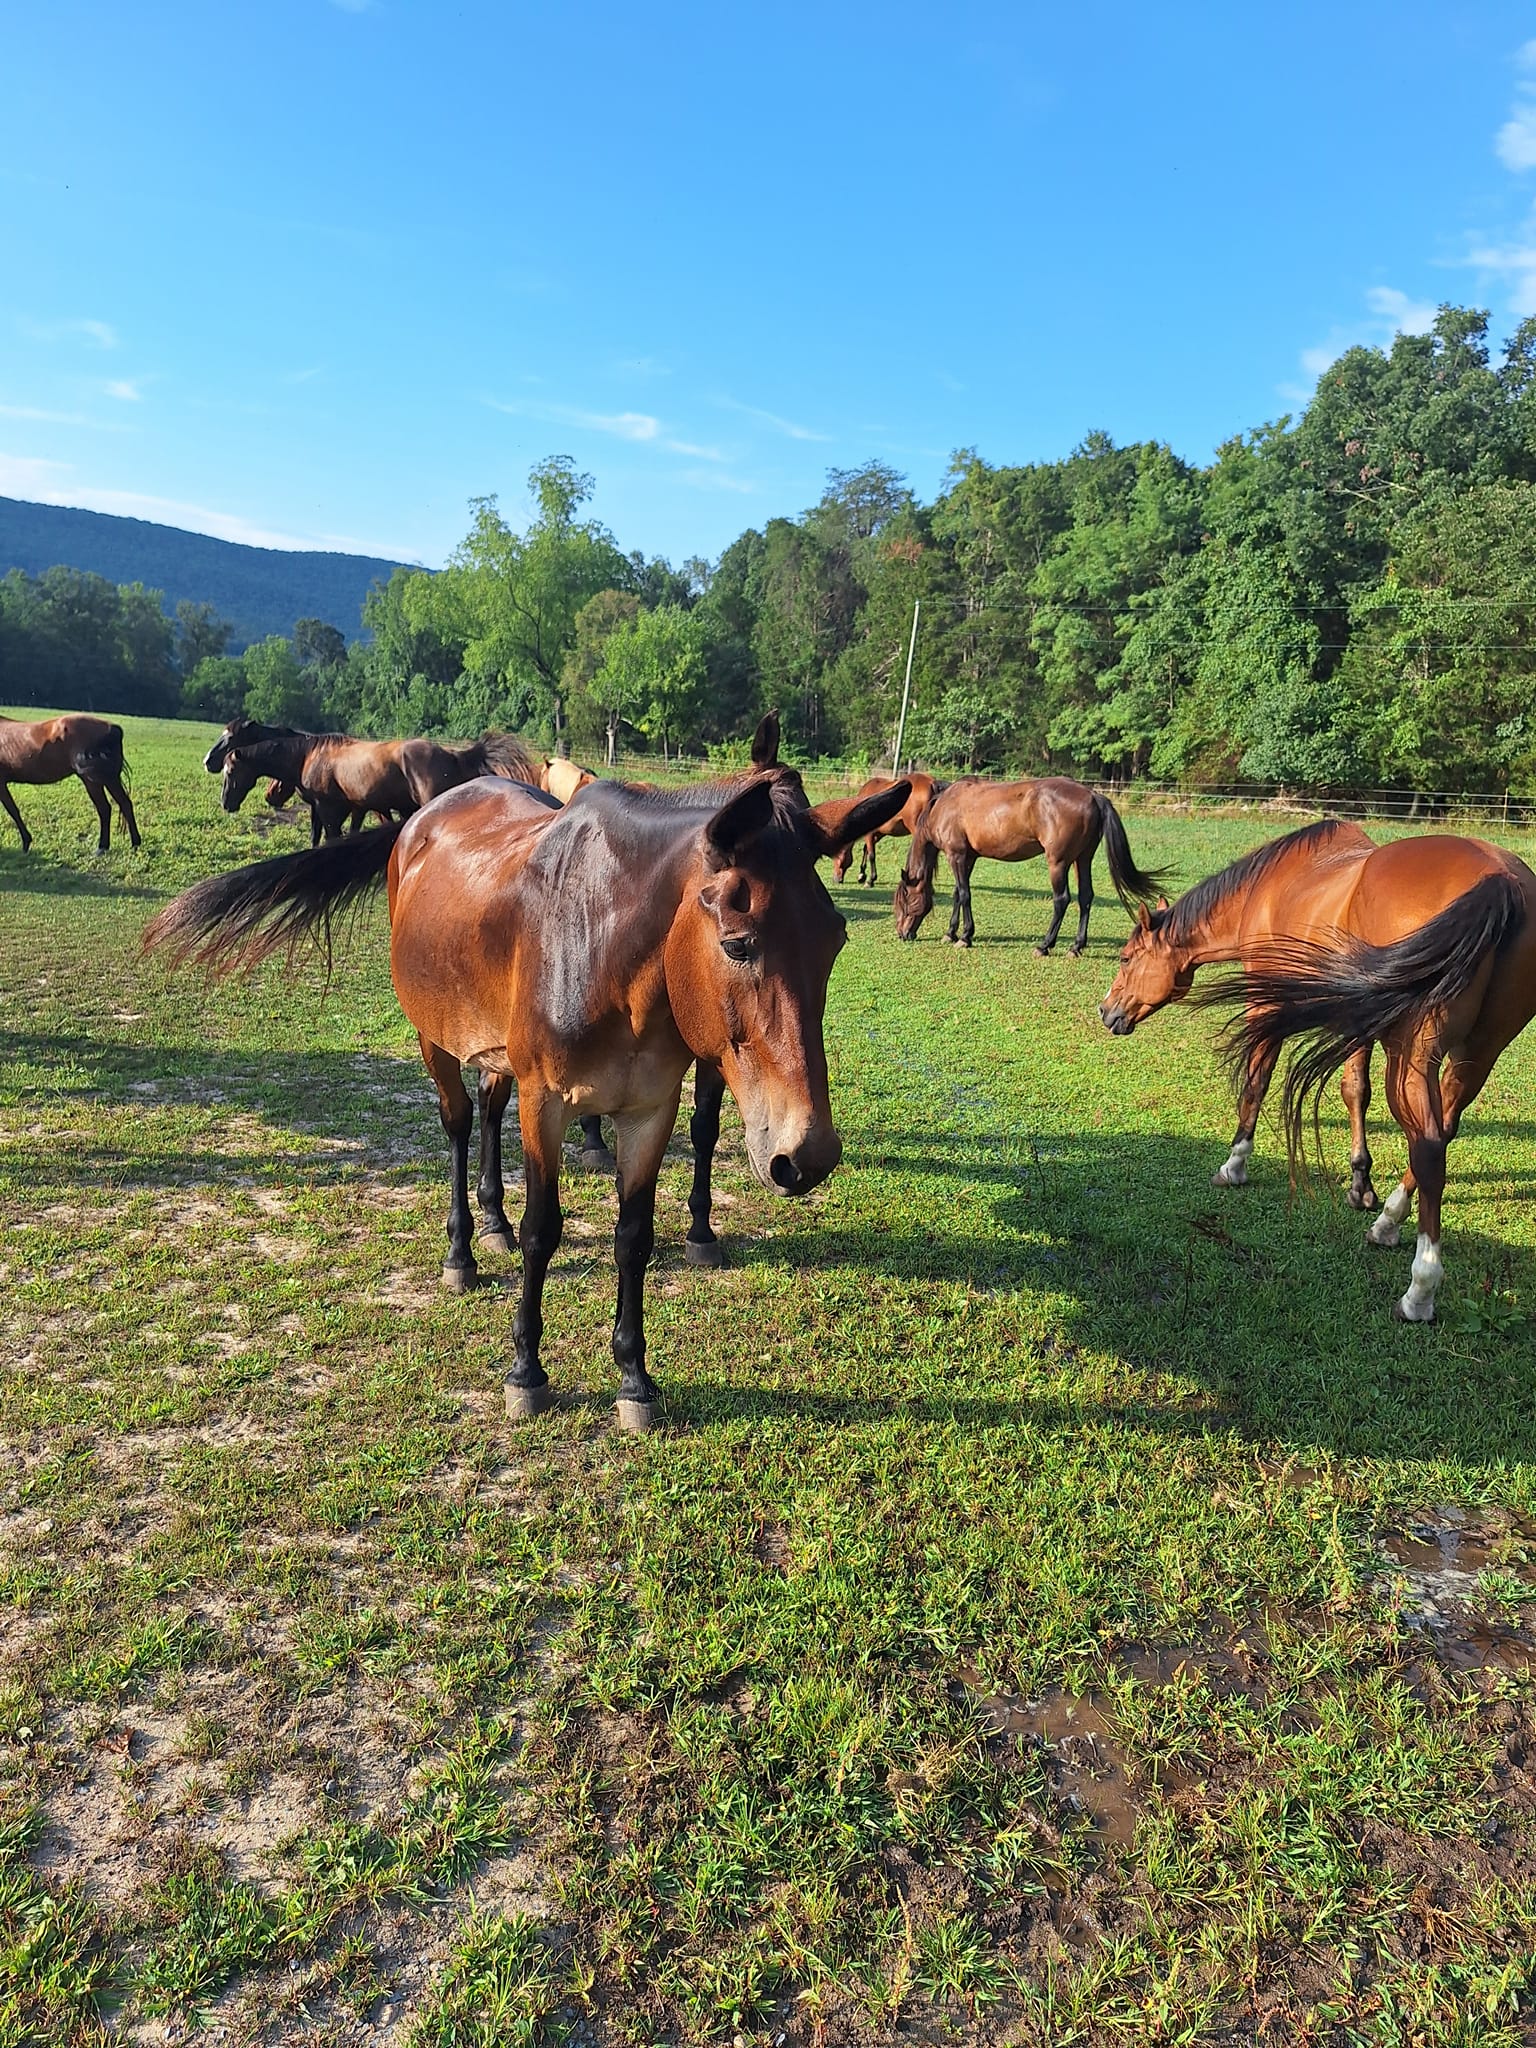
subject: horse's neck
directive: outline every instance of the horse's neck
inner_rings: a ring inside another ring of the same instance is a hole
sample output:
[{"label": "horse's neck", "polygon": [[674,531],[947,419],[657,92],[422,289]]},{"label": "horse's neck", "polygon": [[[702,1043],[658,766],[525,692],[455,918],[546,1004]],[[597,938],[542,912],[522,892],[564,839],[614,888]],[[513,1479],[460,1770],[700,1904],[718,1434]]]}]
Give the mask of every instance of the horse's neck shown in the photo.
[{"label": "horse's neck", "polygon": [[1242,929],[1252,890],[1240,889],[1228,893],[1207,914],[1195,931],[1179,943],[1177,950],[1186,956],[1189,965],[1197,966],[1232,961],[1240,958]]}]

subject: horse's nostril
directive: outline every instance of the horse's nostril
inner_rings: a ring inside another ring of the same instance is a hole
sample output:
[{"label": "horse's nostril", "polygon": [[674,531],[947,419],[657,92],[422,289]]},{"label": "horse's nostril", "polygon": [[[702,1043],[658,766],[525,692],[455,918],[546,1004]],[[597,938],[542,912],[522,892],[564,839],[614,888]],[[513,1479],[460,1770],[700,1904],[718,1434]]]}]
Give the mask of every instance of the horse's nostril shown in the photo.
[{"label": "horse's nostril", "polygon": [[801,1181],[799,1171],[790,1155],[778,1154],[772,1159],[769,1170],[771,1179],[778,1188],[787,1193],[793,1193]]}]

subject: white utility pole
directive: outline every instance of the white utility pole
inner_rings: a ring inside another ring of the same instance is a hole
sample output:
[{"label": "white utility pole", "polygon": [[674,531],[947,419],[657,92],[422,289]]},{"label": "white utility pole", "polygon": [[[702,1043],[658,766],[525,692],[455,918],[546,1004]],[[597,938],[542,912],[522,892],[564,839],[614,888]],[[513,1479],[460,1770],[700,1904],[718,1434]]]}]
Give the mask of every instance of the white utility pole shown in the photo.
[{"label": "white utility pole", "polygon": [[901,760],[910,696],[912,671],[919,612],[920,601],[915,601],[901,709],[893,763],[893,773],[899,779],[901,772]]}]

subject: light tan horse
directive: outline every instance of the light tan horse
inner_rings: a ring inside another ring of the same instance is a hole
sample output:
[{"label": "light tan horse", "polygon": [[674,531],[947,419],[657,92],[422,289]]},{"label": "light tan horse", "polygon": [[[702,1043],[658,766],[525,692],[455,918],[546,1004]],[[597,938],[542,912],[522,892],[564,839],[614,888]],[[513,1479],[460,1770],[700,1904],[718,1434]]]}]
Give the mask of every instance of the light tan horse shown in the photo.
[{"label": "light tan horse", "polygon": [[566,804],[577,791],[598,779],[593,773],[566,757],[547,757],[538,767],[537,786],[553,796],[562,804]]},{"label": "light tan horse", "polygon": [[141,844],[134,808],[127,793],[122,726],[88,714],[68,714],[31,723],[0,717],[0,804],[18,828],[25,853],[33,840],[10,793],[10,783],[37,785],[57,783],[75,774],[82,781],[99,817],[99,854],[109,851],[111,826],[110,798],[116,803],[134,849]]},{"label": "light tan horse", "polygon": [[1417,1190],[1420,1224],[1409,1286],[1393,1311],[1404,1321],[1430,1322],[1443,1270],[1439,1245],[1447,1147],[1502,1051],[1536,1013],[1536,875],[1511,853],[1483,841],[1436,834],[1376,846],[1358,826],[1328,819],[1261,848],[1196,887],[1171,907],[1141,914],[1100,1012],[1109,1030],[1123,1036],[1163,1005],[1189,995],[1197,970],[1210,963],[1240,961],[1242,975],[1202,992],[1202,1001],[1241,995],[1246,1006],[1228,1041],[1241,1086],[1239,1126],[1221,1184],[1245,1182],[1257,1113],[1281,1049],[1293,1037],[1303,1042],[1284,1083],[1284,1120],[1293,1170],[1301,1159],[1306,1112],[1328,1080],[1340,1070],[1352,1128],[1352,1205],[1374,1205],[1364,1121],[1370,1098],[1369,1059],[1376,1041],[1385,1048],[1387,1104],[1409,1142],[1409,1170],[1368,1230],[1373,1245],[1394,1247]]}]

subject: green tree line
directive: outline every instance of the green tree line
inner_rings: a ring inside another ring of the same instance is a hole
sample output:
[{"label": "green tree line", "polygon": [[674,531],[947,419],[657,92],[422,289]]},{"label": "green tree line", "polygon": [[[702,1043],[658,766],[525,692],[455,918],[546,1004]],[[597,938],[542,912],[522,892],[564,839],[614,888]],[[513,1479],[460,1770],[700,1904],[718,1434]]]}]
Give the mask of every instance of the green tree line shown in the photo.
[{"label": "green tree line", "polygon": [[502,724],[586,758],[739,748],[764,708],[778,707],[791,745],[808,758],[890,759],[914,605],[921,607],[906,753],[940,769],[1279,782],[1314,788],[1461,789],[1536,795],[1531,616],[1536,607],[1536,319],[1523,322],[1495,361],[1485,312],[1443,306],[1430,333],[1348,350],[1324,372],[1303,411],[1233,437],[1201,468],[1154,441],[1122,447],[1096,432],[1060,461],[1007,468],[960,450],[931,505],[884,463],[831,472],[817,505],[742,533],[713,564],[627,555],[589,511],[594,481],[561,456],[534,468],[530,524],[516,532],[490,497],[474,502],[470,530],[443,572],[399,569],[367,597],[358,642],[319,620],[230,656],[210,607],[182,603],[168,619],[155,594],[62,570],[0,581],[0,689],[15,697],[25,662],[31,699],[226,716],[233,712],[362,731],[462,734]]}]

